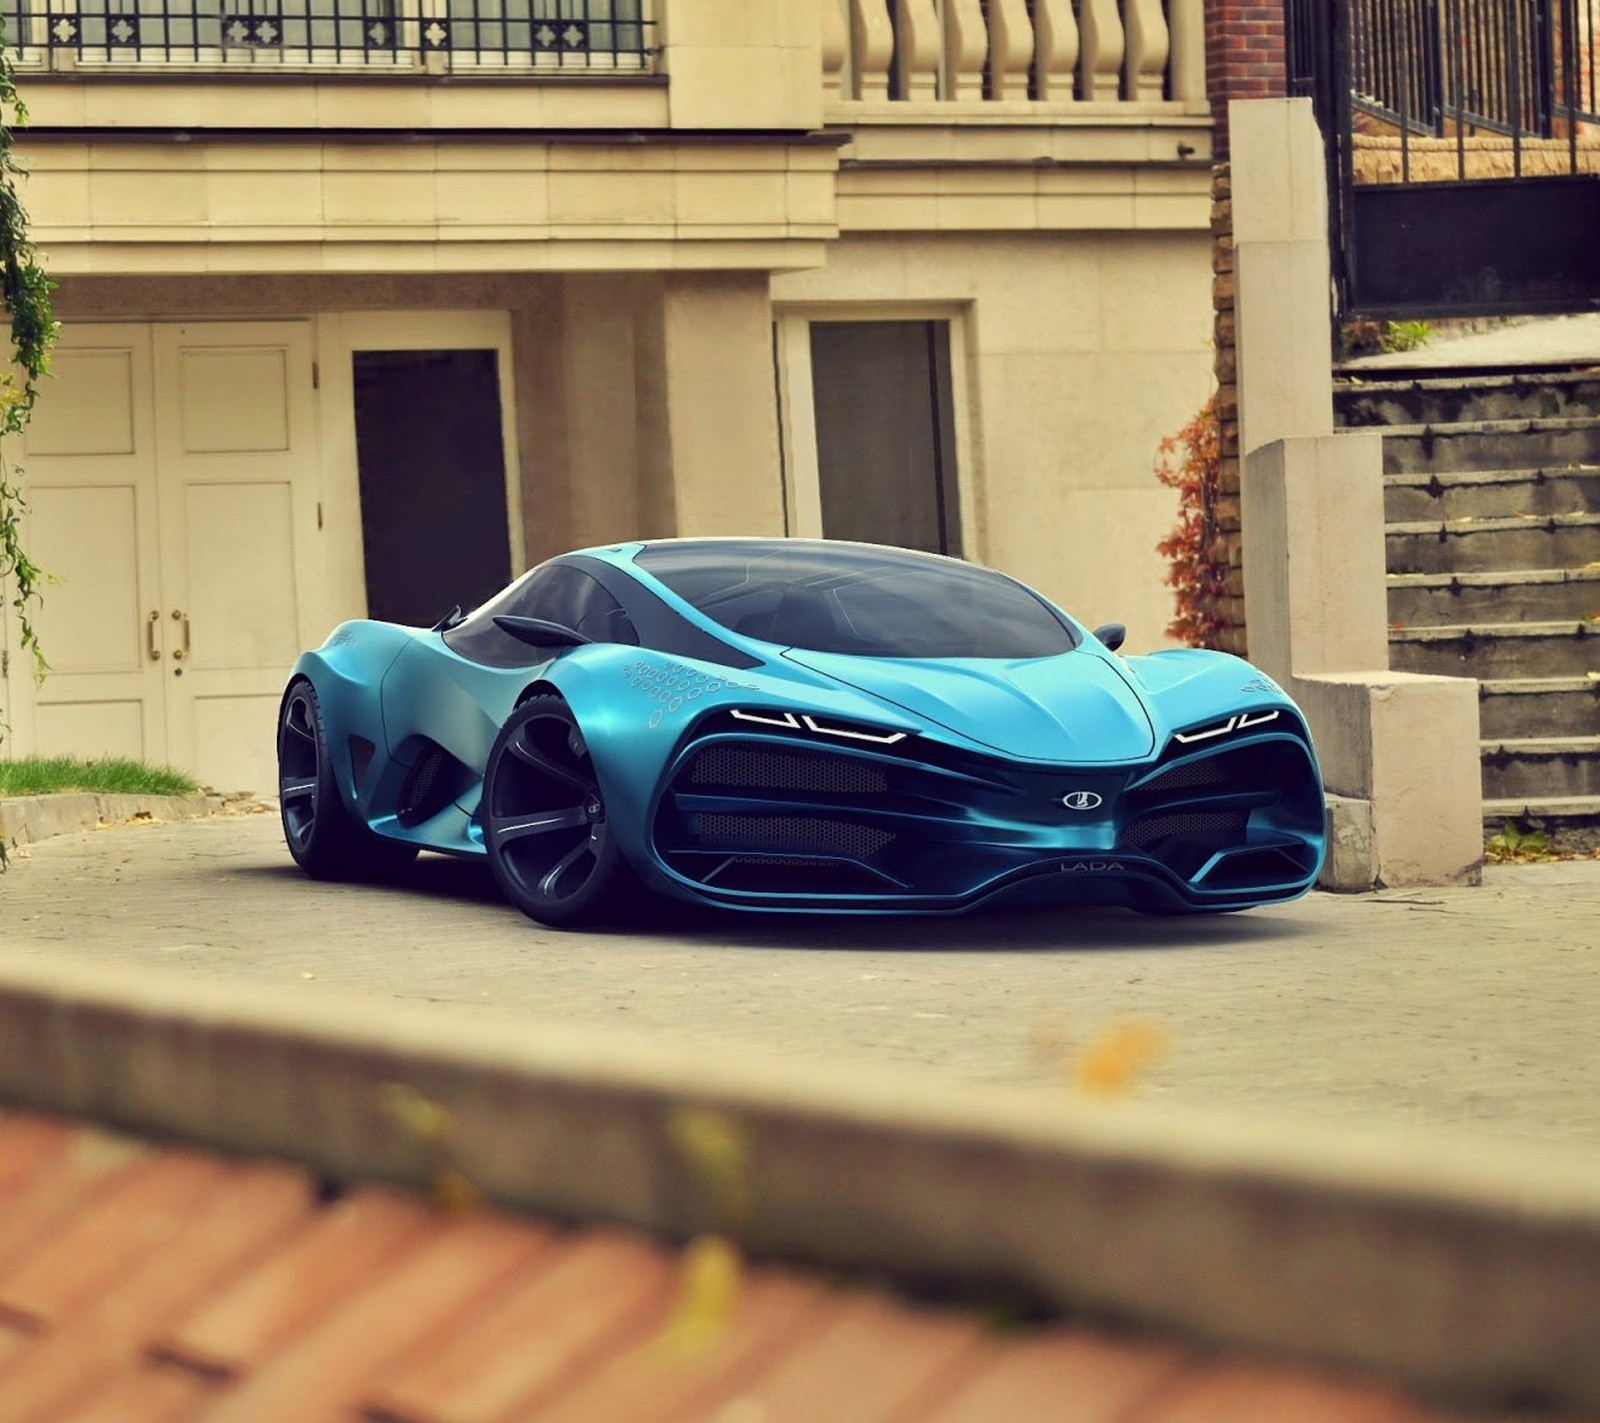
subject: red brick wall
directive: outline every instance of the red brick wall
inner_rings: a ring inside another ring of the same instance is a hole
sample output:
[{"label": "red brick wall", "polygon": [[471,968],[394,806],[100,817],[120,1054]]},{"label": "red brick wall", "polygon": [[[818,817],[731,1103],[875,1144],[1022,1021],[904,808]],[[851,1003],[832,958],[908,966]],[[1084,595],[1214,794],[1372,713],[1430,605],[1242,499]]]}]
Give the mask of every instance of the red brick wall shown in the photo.
[{"label": "red brick wall", "polygon": [[1207,84],[1215,125],[1214,152],[1219,163],[1228,158],[1227,105],[1231,99],[1286,97],[1286,68],[1283,0],[1265,4],[1258,0],[1205,0],[1207,67]]}]

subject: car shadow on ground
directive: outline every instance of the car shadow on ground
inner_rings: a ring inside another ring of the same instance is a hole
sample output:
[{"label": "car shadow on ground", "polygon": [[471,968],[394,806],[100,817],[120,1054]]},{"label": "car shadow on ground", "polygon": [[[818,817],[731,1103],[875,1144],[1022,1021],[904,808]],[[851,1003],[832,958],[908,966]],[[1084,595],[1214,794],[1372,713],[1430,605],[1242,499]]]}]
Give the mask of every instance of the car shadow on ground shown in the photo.
[{"label": "car shadow on ground", "polygon": [[[1152,916],[1125,909],[1056,905],[1045,907],[989,906],[959,915],[872,916],[778,913],[741,914],[677,902],[642,893],[595,930],[600,937],[622,936],[687,947],[865,951],[958,952],[1216,948],[1230,945],[1289,941],[1313,932],[1292,910],[1185,916]],[[502,895],[485,863],[425,854],[384,889],[388,892],[437,901],[489,905],[520,919]],[[291,865],[283,872],[299,874]]]}]

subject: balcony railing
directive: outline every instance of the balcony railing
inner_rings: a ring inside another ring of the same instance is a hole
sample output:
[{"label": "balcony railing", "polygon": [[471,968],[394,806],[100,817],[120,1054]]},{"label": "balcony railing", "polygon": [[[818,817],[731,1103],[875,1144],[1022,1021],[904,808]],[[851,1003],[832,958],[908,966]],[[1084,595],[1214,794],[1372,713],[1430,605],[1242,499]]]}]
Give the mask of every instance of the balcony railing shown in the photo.
[{"label": "balcony railing", "polygon": [[1196,103],[1205,97],[1204,0],[820,0],[824,8],[824,64],[832,99],[848,103],[945,103],[971,101]]},{"label": "balcony railing", "polygon": [[653,60],[655,23],[645,0],[63,0],[0,0],[5,41],[23,64],[87,67],[157,63],[197,66],[351,66],[436,72],[462,68],[521,70],[648,70]]}]

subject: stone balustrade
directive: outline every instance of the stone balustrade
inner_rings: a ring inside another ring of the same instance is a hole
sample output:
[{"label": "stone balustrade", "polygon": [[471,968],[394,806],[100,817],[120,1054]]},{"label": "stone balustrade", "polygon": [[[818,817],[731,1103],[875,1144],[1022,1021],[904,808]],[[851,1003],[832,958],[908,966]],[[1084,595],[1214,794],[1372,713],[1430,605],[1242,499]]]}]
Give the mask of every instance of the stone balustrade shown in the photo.
[{"label": "stone balustrade", "polygon": [[830,104],[916,106],[1016,103],[1032,105],[1197,103],[1205,98],[1204,0],[818,0],[823,8],[823,62],[826,93]]}]

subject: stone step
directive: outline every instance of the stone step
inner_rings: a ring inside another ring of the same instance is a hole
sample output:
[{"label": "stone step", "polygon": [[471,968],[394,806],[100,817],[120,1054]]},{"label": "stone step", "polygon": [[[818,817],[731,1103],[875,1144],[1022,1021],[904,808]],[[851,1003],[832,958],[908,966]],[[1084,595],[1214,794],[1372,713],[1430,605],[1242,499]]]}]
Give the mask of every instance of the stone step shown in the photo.
[{"label": "stone step", "polygon": [[1600,625],[1569,621],[1531,623],[1502,623],[1396,629],[1389,632],[1390,660],[1393,670],[1430,674],[1468,676],[1484,679],[1581,677],[1600,670]]},{"label": "stone step", "polygon": [[1544,830],[1555,844],[1572,849],[1591,849],[1600,843],[1600,795],[1543,799],[1518,797],[1486,799],[1483,803],[1485,830],[1491,835],[1500,832],[1508,820],[1524,830]]},{"label": "stone step", "polygon": [[1387,578],[1389,619],[1392,628],[1511,622],[1582,621],[1600,618],[1600,565],[1594,568],[1392,574]]},{"label": "stone step", "polygon": [[1581,737],[1548,737],[1487,741],[1482,744],[1482,786],[1484,798],[1492,800],[1516,798],[1543,800],[1600,795],[1600,735]]},{"label": "stone step", "polygon": [[1395,522],[1532,515],[1547,516],[1600,511],[1600,462],[1589,468],[1537,468],[1452,472],[1409,472],[1384,477],[1386,519]]},{"label": "stone step", "polygon": [[1487,739],[1496,740],[1548,736],[1600,736],[1600,677],[1490,679],[1480,683],[1480,734]]},{"label": "stone step", "polygon": [[1491,518],[1414,521],[1385,526],[1388,571],[1395,574],[1488,572],[1529,569],[1579,569],[1600,561],[1600,512],[1542,516],[1506,516]]},{"label": "stone step", "polygon": [[1600,465],[1600,419],[1590,415],[1547,419],[1486,420],[1457,424],[1417,424],[1389,426],[1383,430],[1384,473],[1429,472],[1451,473],[1470,470],[1493,470],[1518,467],[1562,468],[1585,465]]},{"label": "stone step", "polygon": [[1487,374],[1477,373],[1467,376],[1404,377],[1368,380],[1354,373],[1336,381],[1333,392],[1337,422],[1350,428],[1383,425],[1457,423],[1467,421],[1594,414],[1600,410],[1600,367],[1559,372]]}]

